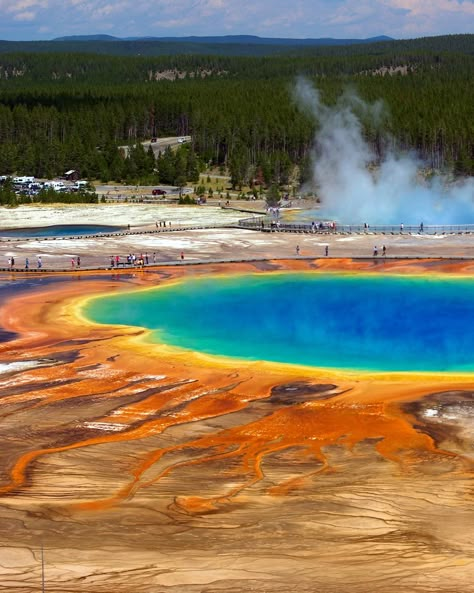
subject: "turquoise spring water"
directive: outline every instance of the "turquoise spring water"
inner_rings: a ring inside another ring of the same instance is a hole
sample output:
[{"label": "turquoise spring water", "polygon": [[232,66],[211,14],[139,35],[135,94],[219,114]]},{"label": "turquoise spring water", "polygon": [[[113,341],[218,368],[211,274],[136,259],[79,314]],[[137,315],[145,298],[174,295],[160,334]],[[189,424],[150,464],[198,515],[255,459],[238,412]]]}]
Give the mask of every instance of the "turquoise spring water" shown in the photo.
[{"label": "turquoise spring water", "polygon": [[92,235],[100,233],[107,233],[118,232],[126,227],[107,225],[82,224],[72,225],[56,225],[41,227],[6,229],[0,229],[0,236],[9,237],[21,237],[25,238],[34,237],[62,237],[88,235]]},{"label": "turquoise spring water", "polygon": [[188,279],[176,284],[154,289],[103,297],[90,301],[85,310],[86,316],[99,323],[139,326],[153,330],[153,340],[195,351],[254,360],[263,360],[333,368],[382,371],[474,371],[474,279],[464,278],[349,275],[338,274],[330,275],[286,273]]}]

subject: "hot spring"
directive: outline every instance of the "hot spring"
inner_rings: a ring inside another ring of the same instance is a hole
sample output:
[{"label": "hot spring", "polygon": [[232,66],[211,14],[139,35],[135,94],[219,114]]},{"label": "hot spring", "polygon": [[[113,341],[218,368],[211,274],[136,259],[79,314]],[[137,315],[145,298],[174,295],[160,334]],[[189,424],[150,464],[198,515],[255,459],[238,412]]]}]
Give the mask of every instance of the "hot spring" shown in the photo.
[{"label": "hot spring", "polygon": [[280,273],[191,279],[152,289],[95,298],[85,305],[84,313],[92,321],[104,324],[139,326],[151,330],[150,340],[198,352],[254,360],[262,360],[320,367],[374,371],[474,371],[474,282],[472,278],[434,276],[359,275],[302,273]]},{"label": "hot spring", "polygon": [[127,228],[122,226],[87,224],[72,224],[70,225],[56,225],[37,227],[0,229],[0,236],[5,237],[25,238],[40,237],[62,237],[88,235],[93,235],[101,233],[107,233],[118,232]]}]

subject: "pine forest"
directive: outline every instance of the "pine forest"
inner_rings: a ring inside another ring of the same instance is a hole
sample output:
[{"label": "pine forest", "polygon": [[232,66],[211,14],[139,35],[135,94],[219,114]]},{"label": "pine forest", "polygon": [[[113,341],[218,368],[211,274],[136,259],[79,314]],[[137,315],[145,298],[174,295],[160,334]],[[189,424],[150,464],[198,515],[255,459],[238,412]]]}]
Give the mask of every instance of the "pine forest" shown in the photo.
[{"label": "pine forest", "polygon": [[[332,105],[348,87],[366,102],[383,101],[382,120],[364,119],[364,134],[378,156],[389,147],[416,151],[428,167],[461,176],[474,175],[474,35],[461,35],[404,42],[384,42],[365,45],[318,48],[268,47],[264,55],[231,55],[228,46],[218,53],[178,53],[166,55],[106,55],[103,50],[63,51],[22,51],[21,44],[16,44],[14,53],[0,53],[0,173],[51,177],[77,168],[84,179],[133,182],[150,178],[153,182],[178,183],[199,178],[199,170],[210,165],[230,170],[234,187],[260,175],[263,184],[285,184],[295,168],[303,183],[318,122],[294,100],[294,90],[298,77],[304,76],[319,90],[324,102]],[[140,142],[166,136],[189,136],[193,139],[175,153],[163,153],[158,160]]]}]

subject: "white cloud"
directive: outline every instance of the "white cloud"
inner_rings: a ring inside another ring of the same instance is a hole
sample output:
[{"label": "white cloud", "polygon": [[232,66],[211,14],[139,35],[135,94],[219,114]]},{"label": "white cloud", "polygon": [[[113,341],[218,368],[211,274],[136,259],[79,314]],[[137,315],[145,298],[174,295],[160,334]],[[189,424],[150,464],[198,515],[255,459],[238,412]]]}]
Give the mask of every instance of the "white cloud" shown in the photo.
[{"label": "white cloud", "polygon": [[18,0],[12,3],[11,1],[7,0],[0,0],[0,15],[3,10],[7,14],[25,14],[32,9],[43,8],[48,8],[48,0]]},{"label": "white cloud", "polygon": [[36,15],[36,13],[32,11],[23,11],[25,12],[20,12],[15,15],[14,18],[17,21],[31,21],[35,19]]},{"label": "white cloud", "polygon": [[387,4],[397,8],[401,8],[409,11],[414,15],[438,14],[443,13],[457,13],[467,15],[474,15],[474,3],[470,0],[387,0]]},{"label": "white cloud", "polygon": [[474,24],[474,0],[292,0],[187,0],[0,0],[0,37],[5,38],[5,31],[14,30],[14,22],[23,21],[22,31],[27,31],[31,25],[31,33],[47,33],[46,26],[57,35],[97,33],[106,28],[119,36],[142,35],[188,35],[253,34],[275,37],[368,37],[380,34],[404,37],[463,32],[472,32]]}]

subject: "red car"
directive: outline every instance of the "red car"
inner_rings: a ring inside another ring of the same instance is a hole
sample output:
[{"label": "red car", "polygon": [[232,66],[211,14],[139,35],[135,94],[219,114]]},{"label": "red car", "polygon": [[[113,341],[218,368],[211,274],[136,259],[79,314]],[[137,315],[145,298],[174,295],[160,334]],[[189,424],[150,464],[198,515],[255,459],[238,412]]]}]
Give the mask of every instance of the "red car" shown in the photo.
[{"label": "red car", "polygon": [[153,189],[152,191],[152,195],[165,195],[167,192],[165,190],[159,189]]}]

